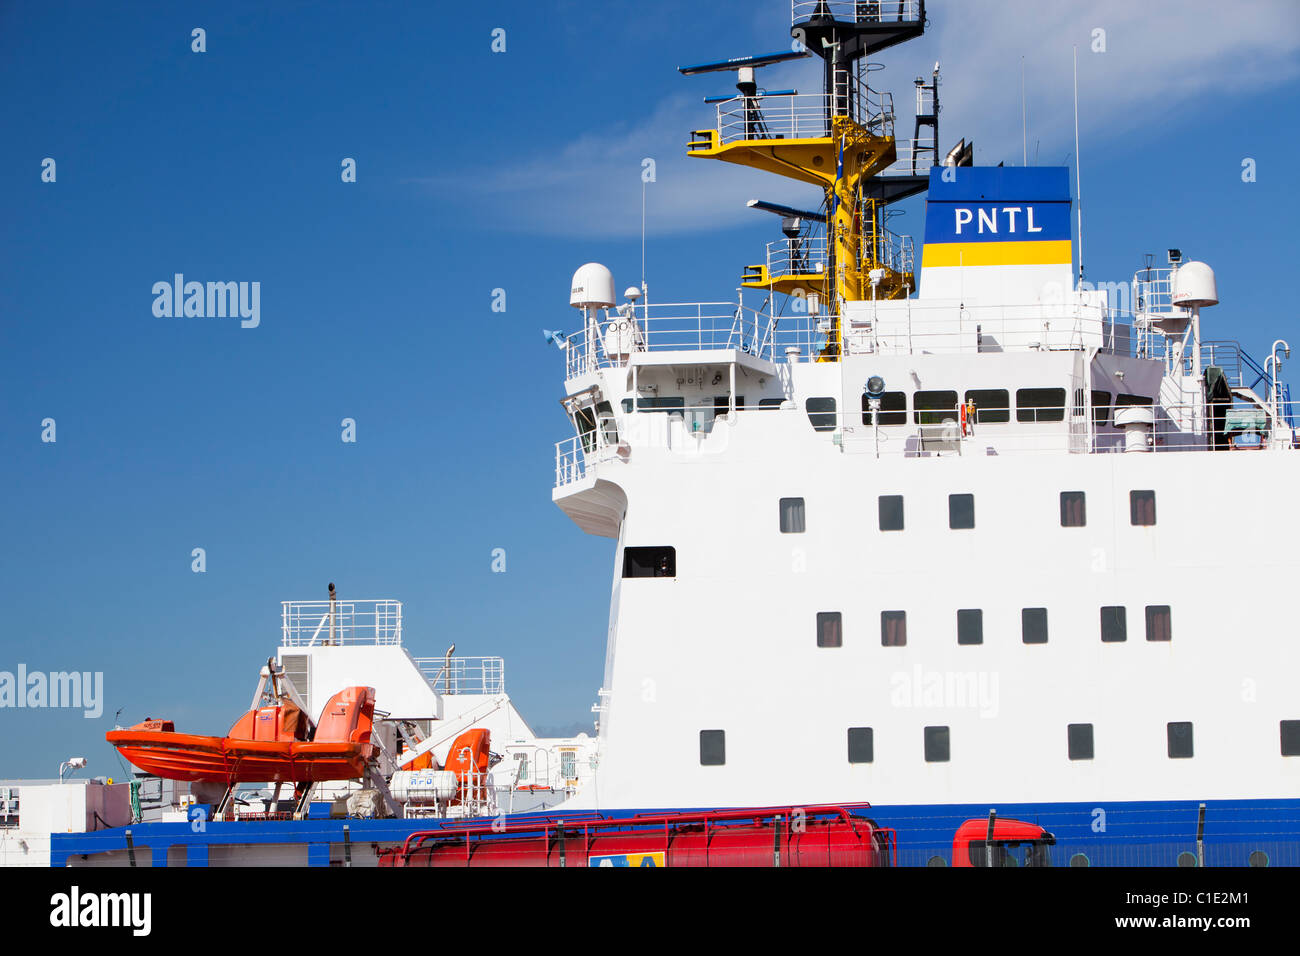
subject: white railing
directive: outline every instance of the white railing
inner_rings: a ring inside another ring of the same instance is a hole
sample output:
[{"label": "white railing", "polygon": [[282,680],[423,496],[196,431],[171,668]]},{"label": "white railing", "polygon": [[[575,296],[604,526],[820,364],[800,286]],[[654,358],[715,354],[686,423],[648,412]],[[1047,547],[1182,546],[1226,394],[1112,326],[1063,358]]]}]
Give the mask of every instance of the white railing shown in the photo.
[{"label": "white railing", "polygon": [[878,174],[882,176],[927,176],[936,159],[933,140],[895,139],[896,160]]},{"label": "white railing", "polygon": [[504,658],[496,656],[485,657],[413,658],[421,673],[438,693],[453,695],[463,694],[480,695],[492,695],[505,693]]},{"label": "white railing", "polygon": [[827,247],[825,235],[813,235],[794,239],[783,239],[768,243],[766,247],[766,264],[769,275],[773,277],[796,275],[823,275],[827,268]]},{"label": "white railing", "polygon": [[581,330],[568,337],[564,347],[568,378],[601,368],[625,366],[632,354],[649,351],[733,349],[771,359],[772,317],[737,303],[706,302],[702,303],[668,303],[603,310],[603,318],[598,314],[591,320],[594,327]]},{"label": "white railing", "polygon": [[834,94],[777,94],[765,96],[734,96],[716,105],[716,127],[719,145],[746,140],[782,140],[824,138],[830,135],[830,116],[845,115],[876,136],[893,136],[894,120],[892,94],[873,91],[851,74],[843,72],[838,79],[841,85]]},{"label": "white railing", "polygon": [[922,12],[923,0],[791,0],[792,26],[798,26],[827,13],[834,19],[841,22],[864,23],[906,23],[919,21]]},{"label": "white railing", "polygon": [[341,600],[334,601],[282,601],[282,646],[299,647],[366,644],[383,645],[400,645],[402,641],[402,603],[394,600]]}]

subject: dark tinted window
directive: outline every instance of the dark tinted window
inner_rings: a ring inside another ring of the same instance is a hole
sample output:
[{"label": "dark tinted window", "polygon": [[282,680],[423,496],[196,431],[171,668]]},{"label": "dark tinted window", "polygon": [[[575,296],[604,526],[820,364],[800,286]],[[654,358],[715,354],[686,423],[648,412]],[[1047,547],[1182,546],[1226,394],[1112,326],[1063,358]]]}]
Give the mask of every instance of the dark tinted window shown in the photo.
[{"label": "dark tinted window", "polygon": [[[640,396],[637,401],[635,410],[639,412],[652,411],[671,411],[684,409],[684,398],[679,396],[675,397],[652,397]],[[627,398],[622,401],[623,412],[633,412],[632,399]]]},{"label": "dark tinted window", "polygon": [[913,397],[914,418],[917,424],[940,424],[946,419],[957,420],[958,416],[957,406],[958,394],[953,390],[928,390],[916,392]]},{"label": "dark tinted window", "polygon": [[878,510],[879,530],[884,531],[899,531],[904,530],[904,500],[902,495],[881,495],[878,499]]},{"label": "dark tinted window", "polygon": [[764,398],[759,400],[759,410],[772,410],[779,409],[785,400],[784,398]]},{"label": "dark tinted window", "polygon": [[801,497],[781,498],[779,502],[779,525],[781,533],[802,533],[806,530],[805,513],[805,500]]},{"label": "dark tinted window", "polygon": [[1111,393],[1106,391],[1092,390],[1091,399],[1093,419],[1096,424],[1105,424],[1109,419],[1110,413]]},{"label": "dark tinted window", "polygon": [[1084,492],[1078,491],[1060,492],[1060,522],[1062,527],[1086,527],[1086,496]]},{"label": "dark tinted window", "polygon": [[815,431],[833,431],[836,426],[836,417],[837,403],[835,397],[809,397],[804,404],[810,422]]},{"label": "dark tinted window", "polygon": [[946,762],[950,760],[950,735],[948,726],[926,726],[924,730],[924,749],[926,762]]},{"label": "dark tinted window", "polygon": [[1130,495],[1130,514],[1131,524],[1137,526],[1152,526],[1156,524],[1156,511],[1155,492],[1151,490],[1131,490]]},{"label": "dark tinted window", "polygon": [[630,578],[653,577],[675,577],[675,548],[667,546],[657,547],[626,547],[624,553],[623,577]]},{"label": "dark tinted window", "polygon": [[1010,421],[1010,401],[1009,392],[1004,389],[972,389],[965,392],[965,403],[975,405],[975,414],[974,419],[976,423],[1005,423]]},{"label": "dark tinted window", "polygon": [[949,519],[950,529],[973,529],[975,525],[975,519],[974,498],[972,494],[951,494],[949,498]]},{"label": "dark tinted window", "polygon": [[[902,392],[884,392],[880,398],[879,425],[903,425],[907,423],[906,404],[906,394]],[[868,397],[864,395],[862,399],[862,424],[871,425],[873,414],[871,410]]]},{"label": "dark tinted window", "polygon": [[1171,606],[1146,606],[1146,640],[1151,641],[1157,641],[1166,642],[1171,640]]},{"label": "dark tinted window", "polygon": [[881,611],[881,632],[882,646],[906,646],[906,611]]},{"label": "dark tinted window", "polygon": [[1120,393],[1117,397],[1116,402],[1116,407],[1141,406],[1153,406],[1154,402],[1152,398],[1143,396],[1124,393]]},{"label": "dark tinted window", "polygon": [[700,763],[704,766],[719,766],[725,764],[725,730],[702,730],[699,735],[700,745]]},{"label": "dark tinted window", "polygon": [[842,617],[841,612],[818,612],[816,616],[817,642],[817,647],[842,647]]},{"label": "dark tinted window", "polygon": [[[729,406],[730,400],[729,396],[714,396],[714,413],[715,417],[726,416],[729,412]],[[735,403],[737,410],[744,410],[744,395],[737,395],[735,399]]]},{"label": "dark tinted window", "polygon": [[1167,726],[1168,757],[1177,759],[1193,757],[1193,726],[1191,722],[1170,722]]},{"label": "dark tinted window", "polygon": [[1016,390],[1017,422],[1052,422],[1064,420],[1066,397],[1066,390],[1062,388],[1028,388]]},{"label": "dark tinted window", "polygon": [[959,645],[983,644],[982,609],[962,609],[957,611],[957,641]]},{"label": "dark tinted window", "polygon": [[1126,609],[1122,606],[1107,606],[1100,609],[1101,637],[1102,642],[1123,642],[1127,640],[1126,629]]},{"label": "dark tinted window", "polygon": [[1281,720],[1280,724],[1281,752],[1282,756],[1300,756],[1300,720]]},{"label": "dark tinted window", "polygon": [[872,763],[874,758],[874,752],[873,729],[868,727],[848,728],[848,763]]},{"label": "dark tinted window", "polygon": [[1023,608],[1022,613],[1022,641],[1027,644],[1042,644],[1048,642],[1048,624],[1046,608]]},{"label": "dark tinted window", "polygon": [[1089,760],[1094,758],[1093,724],[1070,724],[1067,729],[1068,743],[1068,755],[1070,760]]}]

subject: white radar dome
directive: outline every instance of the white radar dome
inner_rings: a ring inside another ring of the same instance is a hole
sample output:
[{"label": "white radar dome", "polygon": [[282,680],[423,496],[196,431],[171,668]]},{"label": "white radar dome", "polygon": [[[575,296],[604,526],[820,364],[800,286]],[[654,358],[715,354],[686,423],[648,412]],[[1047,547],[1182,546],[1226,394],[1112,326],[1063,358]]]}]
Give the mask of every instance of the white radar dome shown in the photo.
[{"label": "white radar dome", "polygon": [[571,306],[578,308],[595,307],[609,308],[616,304],[614,280],[611,271],[606,267],[598,263],[588,263],[580,267],[573,276],[570,301]]},{"label": "white radar dome", "polygon": [[1188,261],[1178,266],[1173,279],[1172,302],[1175,306],[1186,307],[1204,307],[1218,304],[1216,280],[1213,270],[1205,263],[1197,261]]}]

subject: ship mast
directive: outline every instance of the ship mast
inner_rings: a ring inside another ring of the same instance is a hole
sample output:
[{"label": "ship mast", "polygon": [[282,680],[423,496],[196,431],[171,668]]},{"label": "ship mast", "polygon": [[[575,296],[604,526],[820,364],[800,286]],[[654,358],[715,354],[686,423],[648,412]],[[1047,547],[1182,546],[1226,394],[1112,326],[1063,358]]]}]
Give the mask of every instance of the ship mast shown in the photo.
[{"label": "ship mast", "polygon": [[[817,358],[835,362],[843,353],[841,303],[869,298],[905,298],[916,285],[909,255],[895,254],[902,241],[884,228],[884,207],[926,188],[929,165],[938,165],[937,143],[923,146],[914,140],[908,146],[911,168],[888,170],[899,160],[891,95],[869,89],[867,58],[876,52],[922,35],[925,21],[924,0],[887,3],[852,0],[792,0],[792,51],[679,67],[683,75],[736,71],[738,95],[706,98],[717,107],[717,128],[693,131],[687,154],[745,165],[819,187],[823,194],[822,212],[790,215],[799,211],[753,200],[749,205],[783,214],[786,240],[769,245],[767,262],[746,267],[742,286],[808,298],[809,312],[825,304],[828,320],[826,341]],[[821,94],[801,94],[796,90],[761,90],[754,73],[763,66],[813,55],[823,58]],[[917,170],[917,152],[926,152],[931,163]],[[937,116],[937,67],[932,108]]]}]

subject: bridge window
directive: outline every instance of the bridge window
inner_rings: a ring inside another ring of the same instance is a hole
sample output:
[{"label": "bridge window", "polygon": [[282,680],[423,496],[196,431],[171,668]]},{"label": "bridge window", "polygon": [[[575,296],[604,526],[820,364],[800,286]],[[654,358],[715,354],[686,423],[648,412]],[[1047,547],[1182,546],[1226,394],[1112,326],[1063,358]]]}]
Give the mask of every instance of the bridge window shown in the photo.
[{"label": "bridge window", "polygon": [[1008,389],[973,389],[965,392],[965,403],[975,405],[975,423],[1005,423],[1010,421],[1010,401]]},{"label": "bridge window", "polygon": [[718,766],[725,765],[725,730],[703,730],[699,732],[700,762],[701,766]]},{"label": "bridge window", "polygon": [[982,609],[962,609],[957,611],[957,644],[962,645],[976,645],[983,644]]},{"label": "bridge window", "polygon": [[1086,527],[1086,494],[1081,491],[1060,492],[1060,522],[1062,527]]},{"label": "bridge window", "polygon": [[817,647],[842,647],[842,612],[818,612],[816,616],[817,642]]},{"label": "bridge window", "polygon": [[1068,747],[1068,755],[1070,760],[1089,760],[1094,759],[1094,749],[1093,726],[1090,722],[1083,724],[1069,724],[1067,729]]},{"label": "bridge window", "polygon": [[942,424],[945,419],[956,421],[958,414],[957,408],[958,394],[955,390],[930,390],[916,392],[913,397],[914,419],[917,424],[926,425]]},{"label": "bridge window", "polygon": [[759,410],[779,410],[785,399],[783,398],[764,398],[759,400]]},{"label": "bridge window", "polygon": [[1154,405],[1153,399],[1149,397],[1125,393],[1121,393],[1117,396],[1116,403],[1117,408],[1133,406],[1145,406],[1149,407]]},{"label": "bridge window", "polygon": [[1286,756],[1300,756],[1300,720],[1282,720],[1280,723],[1281,755]]},{"label": "bridge window", "polygon": [[856,727],[847,729],[848,763],[872,763],[874,758],[874,751],[873,728],[867,727]]},{"label": "bridge window", "polygon": [[1111,392],[1093,389],[1091,393],[1091,400],[1093,420],[1095,424],[1102,425],[1106,424],[1109,419],[1110,414]]},{"label": "bridge window", "polygon": [[884,531],[904,531],[904,499],[902,495],[880,495],[878,499],[878,512],[879,530]]},{"label": "bridge window", "polygon": [[[635,402],[635,411],[639,412],[656,411],[663,412],[680,411],[684,409],[684,397],[679,396],[661,397],[638,396]],[[626,398],[621,401],[624,413],[631,413],[634,409],[632,398]]]},{"label": "bridge window", "polygon": [[1107,606],[1100,609],[1101,637],[1102,642],[1123,642],[1127,640],[1126,629],[1126,608],[1122,606]]},{"label": "bridge window", "polygon": [[1044,644],[1048,642],[1048,629],[1047,608],[1022,608],[1022,641],[1026,644]]},{"label": "bridge window", "polygon": [[1193,724],[1189,722],[1169,722],[1167,726],[1167,745],[1169,758],[1176,759],[1184,759],[1193,757]]},{"label": "bridge window", "polygon": [[805,514],[805,499],[801,497],[792,497],[788,498],[781,498],[779,502],[779,520],[781,533],[804,533],[806,529]]},{"label": "bridge window", "polygon": [[1135,526],[1154,526],[1156,522],[1156,503],[1154,490],[1130,490],[1130,516],[1131,524]]},{"label": "bridge window", "polygon": [[1066,397],[1066,390],[1062,388],[1028,388],[1016,390],[1017,422],[1055,422],[1064,421]]},{"label": "bridge window", "polygon": [[948,726],[926,726],[924,730],[924,750],[926,762],[948,762],[950,758],[950,734]]},{"label": "bridge window", "polygon": [[1145,610],[1146,616],[1146,641],[1167,642],[1171,640],[1171,608],[1167,605],[1162,606],[1147,606]]},{"label": "bridge window", "polygon": [[905,646],[907,642],[906,627],[906,611],[881,611],[881,632],[882,646]]},{"label": "bridge window", "polygon": [[675,560],[675,548],[670,546],[659,546],[657,547],[626,547],[624,553],[623,578],[676,577]]},{"label": "bridge window", "polygon": [[[906,400],[906,393],[899,391],[883,393],[880,400],[879,422],[880,426],[893,425],[905,425],[907,421]],[[870,408],[870,399],[864,394],[862,400],[862,422],[866,425],[873,425],[873,413]]]},{"label": "bridge window", "polygon": [[805,409],[814,430],[820,432],[835,430],[836,420],[837,403],[835,397],[809,397],[805,403]]},{"label": "bridge window", "polygon": [[966,530],[975,528],[975,510],[973,494],[950,494],[949,499],[949,521],[950,529],[959,530]]}]

